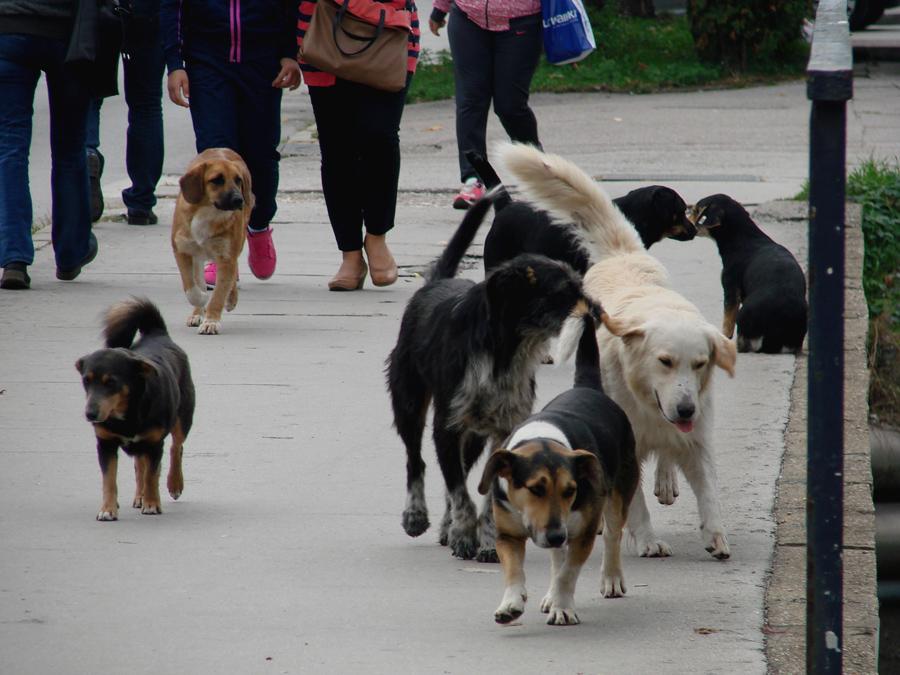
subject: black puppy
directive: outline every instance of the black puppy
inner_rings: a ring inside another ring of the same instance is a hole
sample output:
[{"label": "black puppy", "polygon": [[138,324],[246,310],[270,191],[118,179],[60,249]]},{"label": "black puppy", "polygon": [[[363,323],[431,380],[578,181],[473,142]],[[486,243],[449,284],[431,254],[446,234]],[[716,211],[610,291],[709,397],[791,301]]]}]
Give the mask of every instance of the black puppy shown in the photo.
[{"label": "black puppy", "polygon": [[723,193],[701,199],[693,208],[691,217],[700,234],[711,237],[715,241],[723,263],[721,278],[724,294],[724,315],[722,332],[729,338],[733,337],[736,325],[738,332],[738,350],[742,352],[780,353],[784,351],[800,353],[807,329],[806,281],[802,269],[792,254],[765,234],[753,221],[745,209],[735,200]]},{"label": "black puppy", "polygon": [[489,439],[494,446],[505,439],[513,428],[531,413],[535,392],[534,373],[549,339],[558,333],[566,317],[599,311],[583,293],[580,276],[568,265],[539,255],[523,255],[500,266],[482,283],[454,278],[459,264],[491,204],[492,195],[472,205],[424,284],[412,297],[403,315],[398,340],[387,360],[387,382],[392,402],[395,426],[407,449],[407,500],[402,522],[408,535],[420,536],[429,526],[424,490],[424,467],[420,445],[430,402],[434,405],[433,438],[447,490],[445,511],[439,540],[461,559],[495,560],[493,526],[488,499],[480,523],[466,487],[466,477]]},{"label": "black puppy", "polygon": [[[159,490],[160,465],[165,437],[171,433],[172,439],[167,487],[174,500],[183,492],[182,455],[183,443],[192,426],[195,396],[187,355],[169,338],[165,323],[157,308],[147,299],[134,299],[112,307],[106,315],[104,333],[106,347],[81,358],[76,362],[87,397],[85,416],[93,426],[97,441],[98,458],[103,478],[103,501],[96,520],[109,521],[118,519],[117,476],[118,447],[134,458],[136,485],[133,507],[142,509],[143,514],[161,514]],[[132,344],[138,330],[142,339]]]},{"label": "black puppy", "polygon": [[548,624],[567,625],[579,623],[574,607],[574,589],[580,570],[592,551],[601,522],[604,545],[601,591],[604,597],[620,597],[626,592],[621,565],[621,540],[629,507],[639,483],[640,468],[635,455],[635,440],[629,420],[623,410],[603,392],[600,376],[599,352],[593,317],[585,316],[577,354],[574,385],[516,428],[500,450],[494,452],[486,464],[478,490],[484,494],[491,489],[497,536],[496,546],[506,581],[503,598],[493,617],[499,623],[508,623],[523,613],[526,596],[524,567],[525,543],[529,537],[540,547],[552,549],[552,578],[549,590],[541,604],[541,611],[549,614]]},{"label": "black puppy", "polygon": [[[580,229],[575,226],[554,222],[547,212],[536,209],[529,204],[512,200],[492,166],[479,154],[470,152],[465,155],[488,189],[500,188],[500,193],[495,199],[496,216],[484,243],[484,257],[485,271],[489,272],[501,263],[521,253],[539,253],[567,262],[583,275],[591,264],[590,250],[584,244]],[[687,217],[687,206],[681,197],[672,189],[662,186],[650,186],[636,189],[612,201],[635,227],[646,249],[666,236],[683,242],[695,237],[696,229]]]}]

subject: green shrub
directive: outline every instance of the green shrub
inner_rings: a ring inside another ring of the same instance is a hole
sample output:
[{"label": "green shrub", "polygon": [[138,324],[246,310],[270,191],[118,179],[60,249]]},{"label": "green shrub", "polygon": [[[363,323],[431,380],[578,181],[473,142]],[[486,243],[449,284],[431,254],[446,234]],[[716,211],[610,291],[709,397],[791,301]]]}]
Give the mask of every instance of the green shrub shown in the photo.
[{"label": "green shrub", "polygon": [[808,49],[801,37],[802,20],[809,14],[809,0],[689,0],[687,15],[698,56],[705,62],[723,64],[730,69],[739,71],[776,69],[787,63],[804,62],[808,55]]}]

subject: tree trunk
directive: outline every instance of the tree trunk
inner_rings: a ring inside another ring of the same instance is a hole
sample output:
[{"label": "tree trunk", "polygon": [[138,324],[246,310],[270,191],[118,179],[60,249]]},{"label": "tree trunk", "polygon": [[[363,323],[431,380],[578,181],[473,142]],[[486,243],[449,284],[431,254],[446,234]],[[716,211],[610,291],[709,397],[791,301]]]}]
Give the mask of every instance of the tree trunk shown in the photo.
[{"label": "tree trunk", "polygon": [[650,18],[655,17],[655,9],[653,0],[619,0],[619,5],[621,13],[628,16]]}]

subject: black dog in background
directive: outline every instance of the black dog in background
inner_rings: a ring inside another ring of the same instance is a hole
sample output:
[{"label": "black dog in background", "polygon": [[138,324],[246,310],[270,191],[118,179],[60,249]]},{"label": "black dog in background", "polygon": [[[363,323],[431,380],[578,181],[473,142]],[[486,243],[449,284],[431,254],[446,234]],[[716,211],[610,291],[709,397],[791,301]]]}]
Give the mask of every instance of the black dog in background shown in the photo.
[{"label": "black dog in background", "polygon": [[488,498],[480,522],[466,487],[466,477],[489,439],[494,447],[531,413],[535,396],[535,373],[549,339],[557,335],[567,317],[592,312],[608,324],[612,322],[583,293],[580,276],[567,264],[541,255],[521,255],[501,265],[481,283],[455,277],[461,260],[491,205],[493,194],[475,203],[468,211],[422,287],[411,298],[404,312],[396,345],[387,359],[387,382],[393,407],[394,423],[407,451],[407,499],[402,521],[405,532],[415,538],[429,527],[421,446],[429,403],[434,403],[433,438],[447,490],[445,514],[441,525],[440,542],[450,545],[453,555],[462,559],[496,560],[493,519]]},{"label": "black dog in background", "polygon": [[801,351],[807,328],[806,278],[800,266],[789,250],[774,241],[757,226],[742,205],[723,193],[701,199],[693,208],[691,217],[700,234],[711,237],[716,243],[723,265],[721,280],[724,293],[724,315],[722,331],[729,338],[733,337],[736,325],[738,333],[738,350],[742,352],[779,353],[785,351],[797,353]]},{"label": "black dog in background", "polygon": [[[591,264],[589,249],[584,246],[579,228],[552,221],[550,215],[524,202],[513,201],[508,192],[502,187],[494,199],[496,216],[484,244],[484,257],[485,271],[489,272],[503,262],[521,253],[538,253],[567,262],[583,275]],[[672,189],[662,186],[650,186],[636,189],[612,201],[635,227],[646,249],[666,237],[682,241],[692,240],[697,231],[687,216],[687,206],[682,198]],[[490,190],[502,185],[502,181],[487,160],[477,153],[471,152],[465,154],[486,188]]]}]

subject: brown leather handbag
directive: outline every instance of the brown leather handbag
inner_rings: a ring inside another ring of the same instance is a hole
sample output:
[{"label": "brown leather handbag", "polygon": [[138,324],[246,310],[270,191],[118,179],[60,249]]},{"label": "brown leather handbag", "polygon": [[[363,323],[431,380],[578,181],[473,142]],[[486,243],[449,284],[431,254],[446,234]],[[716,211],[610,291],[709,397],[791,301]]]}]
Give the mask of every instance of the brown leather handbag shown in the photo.
[{"label": "brown leather handbag", "polygon": [[397,10],[372,0],[343,0],[342,5],[333,0],[318,0],[301,48],[301,59],[315,67],[343,79],[367,85],[380,90],[396,92],[406,87],[408,42],[410,31],[410,11]]}]

